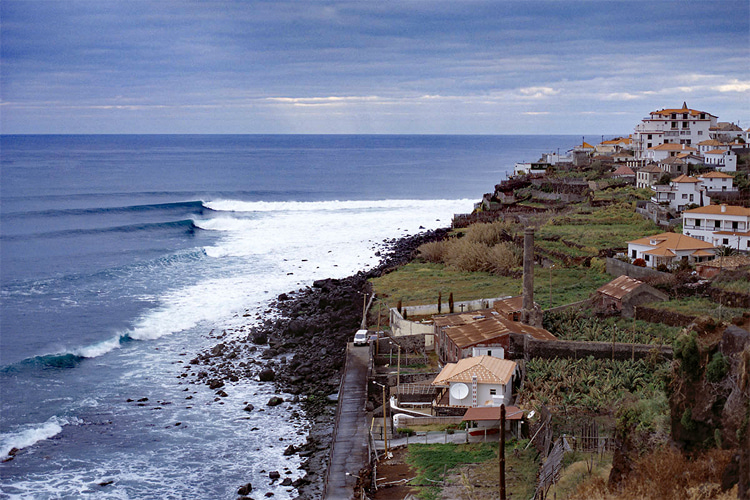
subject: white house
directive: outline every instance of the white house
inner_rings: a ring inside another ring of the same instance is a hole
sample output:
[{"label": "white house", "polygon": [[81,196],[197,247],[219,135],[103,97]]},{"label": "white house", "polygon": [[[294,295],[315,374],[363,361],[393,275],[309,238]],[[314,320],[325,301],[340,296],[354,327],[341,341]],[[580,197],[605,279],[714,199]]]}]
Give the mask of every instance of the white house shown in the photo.
[{"label": "white house", "polygon": [[696,153],[698,149],[682,144],[665,143],[654,147],[648,148],[643,156],[647,161],[654,162],[660,162],[671,157],[675,157],[679,154],[688,153]]},{"label": "white house", "polygon": [[722,172],[712,171],[699,175],[698,178],[706,188],[708,192],[716,191],[725,192],[733,192],[738,190],[733,183],[734,179],[732,176]]},{"label": "white house", "polygon": [[637,188],[648,188],[657,183],[664,172],[655,164],[650,164],[640,168],[637,172]]},{"label": "white house", "polygon": [[685,211],[682,215],[683,225],[683,234],[696,238],[716,246],[726,246],[744,252],[750,251],[750,208],[723,204],[706,206]]},{"label": "white house", "polygon": [[717,126],[717,117],[709,113],[688,108],[685,102],[680,109],[664,109],[652,112],[637,125],[632,136],[632,146],[636,159],[645,158],[647,150],[664,144],[677,144],[692,145],[709,138],[709,128]]},{"label": "white house", "polygon": [[706,164],[715,166],[718,170],[725,171],[736,171],[737,163],[737,156],[734,151],[721,149],[715,149],[705,152],[703,155]]},{"label": "white house", "polygon": [[498,406],[502,404],[509,405],[512,399],[512,385],[517,365],[514,361],[488,356],[480,356],[462,359],[455,363],[447,363],[432,383],[432,385],[448,388],[449,406],[468,407],[475,407]]},{"label": "white house", "polygon": [[715,139],[708,139],[703,141],[702,141],[697,144],[698,148],[699,154],[702,155],[709,151],[717,149],[728,149],[725,144]]},{"label": "white house", "polygon": [[706,188],[698,179],[684,175],[680,175],[672,180],[668,186],[664,185],[653,185],[651,187],[655,194],[651,197],[651,202],[662,204],[668,204],[671,210],[677,212],[683,211],[687,205],[694,204],[701,206],[705,206],[710,204],[710,199],[707,193]]},{"label": "white house", "polygon": [[716,249],[712,244],[700,240],[683,234],[675,233],[663,233],[654,236],[650,236],[627,242],[628,246],[628,256],[634,260],[640,258],[645,261],[647,267],[654,268],[660,265],[673,266],[682,260],[692,263],[702,262],[714,258]]}]

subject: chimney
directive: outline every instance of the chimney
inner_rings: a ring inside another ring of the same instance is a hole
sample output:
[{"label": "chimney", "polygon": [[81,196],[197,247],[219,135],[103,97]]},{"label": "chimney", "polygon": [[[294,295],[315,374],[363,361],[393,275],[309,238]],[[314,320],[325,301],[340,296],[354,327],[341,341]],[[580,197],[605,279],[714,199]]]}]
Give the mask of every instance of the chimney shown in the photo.
[{"label": "chimney", "polygon": [[524,232],[523,276],[523,294],[522,307],[524,311],[530,311],[534,309],[533,286],[534,256],[534,228],[528,226]]}]

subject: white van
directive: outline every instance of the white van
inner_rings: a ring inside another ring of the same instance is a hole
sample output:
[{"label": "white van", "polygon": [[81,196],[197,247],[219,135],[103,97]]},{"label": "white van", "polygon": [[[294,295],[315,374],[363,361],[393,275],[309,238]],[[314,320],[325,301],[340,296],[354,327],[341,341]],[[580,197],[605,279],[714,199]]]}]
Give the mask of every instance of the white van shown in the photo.
[{"label": "white van", "polygon": [[361,329],[363,330],[359,330],[355,333],[354,340],[354,345],[357,346],[367,345],[368,341],[368,330],[367,330]]}]

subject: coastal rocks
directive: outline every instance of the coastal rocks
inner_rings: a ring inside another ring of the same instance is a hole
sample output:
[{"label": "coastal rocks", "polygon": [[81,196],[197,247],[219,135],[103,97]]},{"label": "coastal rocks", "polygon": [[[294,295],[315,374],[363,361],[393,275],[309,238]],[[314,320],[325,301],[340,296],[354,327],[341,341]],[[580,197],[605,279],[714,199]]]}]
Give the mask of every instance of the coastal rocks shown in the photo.
[{"label": "coastal rocks", "polygon": [[238,495],[246,496],[247,495],[251,492],[252,492],[253,488],[251,483],[247,483],[239,488],[237,492]]},{"label": "coastal rocks", "polygon": [[243,410],[247,412],[252,412],[254,410],[254,406],[251,404],[247,404],[244,408]]},{"label": "coastal rocks", "polygon": [[290,444],[284,451],[283,454],[285,456],[289,456],[294,455],[297,451],[294,445]]},{"label": "coastal rocks", "polygon": [[264,368],[266,369],[261,370],[259,374],[259,380],[262,382],[266,382],[273,381],[275,378],[275,373],[272,369],[268,368]]},{"label": "coastal rocks", "polygon": [[283,403],[284,399],[280,397],[276,396],[272,396],[267,403],[267,406],[271,406],[272,407],[277,406]]}]

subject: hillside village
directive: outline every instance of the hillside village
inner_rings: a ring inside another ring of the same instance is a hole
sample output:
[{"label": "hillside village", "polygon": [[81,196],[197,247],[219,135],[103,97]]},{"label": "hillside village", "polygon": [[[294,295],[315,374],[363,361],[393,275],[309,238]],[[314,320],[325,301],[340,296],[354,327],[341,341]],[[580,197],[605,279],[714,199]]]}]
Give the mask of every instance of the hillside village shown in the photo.
[{"label": "hillside village", "polygon": [[[363,328],[368,330],[370,359],[368,416],[373,445],[372,468],[362,471],[361,494],[371,498],[498,498],[498,475],[507,498],[750,498],[750,179],[750,131],[683,104],[680,108],[655,110],[635,126],[631,134],[594,144],[585,139],[566,153],[543,153],[537,162],[516,164],[512,175],[482,197],[471,214],[457,215],[446,238],[421,245],[414,261],[371,280],[374,298]],[[501,468],[483,447],[496,445],[500,433],[510,460]],[[459,451],[468,458],[445,461],[446,445],[454,459]],[[433,434],[441,444],[425,445]],[[689,470],[690,480],[678,479]]]}]

